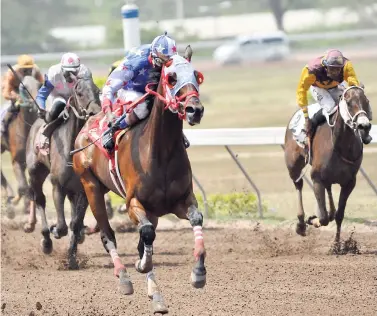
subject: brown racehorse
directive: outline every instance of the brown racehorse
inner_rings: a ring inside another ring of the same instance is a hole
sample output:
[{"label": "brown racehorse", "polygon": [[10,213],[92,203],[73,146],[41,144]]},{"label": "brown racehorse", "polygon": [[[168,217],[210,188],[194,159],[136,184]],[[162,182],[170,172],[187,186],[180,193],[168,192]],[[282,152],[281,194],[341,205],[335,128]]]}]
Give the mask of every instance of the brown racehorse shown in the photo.
[{"label": "brown racehorse", "polygon": [[[136,270],[141,273],[147,273],[148,296],[153,299],[154,312],[166,313],[167,311],[153,273],[152,248],[159,217],[171,213],[182,219],[189,220],[196,236],[194,255],[197,261],[191,275],[193,287],[204,287],[206,278],[206,272],[204,264],[205,251],[202,233],[203,216],[199,211],[193,190],[191,166],[182,140],[183,118],[191,125],[199,124],[205,110],[199,99],[199,95],[193,84],[185,79],[192,76],[200,83],[203,78],[200,73],[195,71],[187,60],[191,60],[192,49],[187,47],[184,58],[175,54],[163,67],[162,74],[155,70],[157,92],[149,118],[132,127],[118,142],[118,162],[119,170],[126,192],[126,204],[129,215],[134,224],[138,226],[140,235],[138,249],[140,259],[135,264]],[[108,160],[97,146],[92,146],[74,155],[73,163],[75,171],[79,175],[84,186],[91,209],[100,227],[103,245],[114,261],[114,274],[119,277],[120,291],[124,294],[133,294],[133,285],[117,253],[115,236],[106,215],[103,194],[110,190],[119,194],[109,175]],[[175,97],[177,102],[170,103],[166,101],[167,91],[179,83],[180,88]],[[86,136],[80,134],[75,143],[75,148],[81,148],[89,144]],[[178,64],[187,66],[181,73]],[[170,67],[176,68],[176,72],[167,72]]]},{"label": "brown racehorse", "polygon": [[[27,166],[30,177],[30,186],[31,206],[29,222],[25,226],[25,231],[30,232],[34,230],[36,219],[36,206],[41,210],[42,226],[42,232],[43,238],[41,244],[44,253],[49,254],[52,250],[52,241],[50,237],[50,232],[58,239],[68,234],[68,228],[65,220],[64,209],[64,202],[67,195],[71,205],[71,220],[70,227],[73,232],[68,253],[68,269],[78,269],[76,257],[77,249],[77,243],[83,241],[83,221],[88,204],[85,193],[79,178],[73,171],[70,152],[74,146],[74,141],[87,119],[101,110],[99,96],[99,89],[91,79],[77,78],[73,91],[73,95],[70,99],[64,111],[60,115],[63,122],[52,132],[49,155],[45,156],[35,149],[38,141],[39,130],[45,121],[38,119],[31,129],[27,144]],[[43,184],[49,173],[53,189],[53,197],[58,219],[56,224],[49,229],[45,212],[46,200],[43,190]]]},{"label": "brown racehorse", "polygon": [[[29,205],[28,192],[28,183],[25,175],[26,165],[25,151],[27,138],[31,127],[37,118],[37,109],[33,100],[26,94],[21,93],[24,101],[20,106],[20,110],[15,117],[10,123],[8,127],[8,133],[1,138],[1,153],[7,150],[11,155],[12,165],[15,177],[18,183],[18,193],[15,198],[11,187],[1,169],[1,181],[2,187],[7,191],[7,208],[6,206],[7,215],[10,219],[14,217],[13,205],[17,204],[23,196],[24,198],[24,212],[27,213]],[[23,82],[26,87],[33,97],[35,98],[40,87],[41,83],[32,76],[25,76]]]},{"label": "brown racehorse", "polygon": [[[319,210],[318,218],[314,216],[309,217],[307,223],[316,227],[325,226],[335,218],[337,226],[336,243],[340,242],[340,232],[347,200],[356,185],[356,176],[363,158],[363,144],[370,142],[369,136],[371,112],[369,102],[362,88],[352,86],[343,91],[337,110],[333,116],[333,128],[326,123],[318,127],[312,141],[312,164],[311,176],[313,183],[314,191]],[[302,198],[303,179],[299,177],[305,164],[304,151],[292,137],[292,133],[287,127],[285,138],[285,160],[289,173],[298,193],[299,205],[298,220],[296,232],[301,235],[305,236],[306,226]],[[331,188],[332,184],[339,184],[341,188],[337,211],[334,203]],[[331,212],[327,212],[325,200],[325,190],[327,191]]]}]

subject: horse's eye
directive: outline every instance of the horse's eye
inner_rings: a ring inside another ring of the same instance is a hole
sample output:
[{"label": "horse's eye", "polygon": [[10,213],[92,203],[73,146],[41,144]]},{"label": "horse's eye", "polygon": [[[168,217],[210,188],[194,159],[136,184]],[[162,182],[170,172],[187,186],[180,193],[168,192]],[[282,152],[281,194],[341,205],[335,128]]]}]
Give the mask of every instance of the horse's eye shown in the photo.
[{"label": "horse's eye", "polygon": [[83,97],[83,94],[80,92],[77,93],[78,97]]},{"label": "horse's eye", "polygon": [[172,89],[175,85],[177,82],[177,76],[175,72],[173,73],[169,73],[167,76],[167,83],[170,89]]}]

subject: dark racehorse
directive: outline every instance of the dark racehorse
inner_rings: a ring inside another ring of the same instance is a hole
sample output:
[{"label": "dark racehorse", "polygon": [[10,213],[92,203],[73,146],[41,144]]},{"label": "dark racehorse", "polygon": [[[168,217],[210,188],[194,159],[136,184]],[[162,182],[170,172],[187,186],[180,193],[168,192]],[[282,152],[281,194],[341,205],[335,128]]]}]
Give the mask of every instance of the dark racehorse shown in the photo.
[{"label": "dark racehorse", "polygon": [[[369,132],[371,128],[370,120],[371,114],[369,102],[362,88],[352,86],[345,90],[340,100],[337,110],[333,116],[334,124],[333,128],[326,124],[319,126],[312,141],[312,164],[311,177],[313,181],[314,191],[318,203],[319,211],[318,217],[314,216],[309,217],[308,222],[316,227],[325,226],[336,218],[337,230],[335,242],[339,242],[342,223],[347,200],[356,185],[356,176],[363,158],[363,143],[370,143]],[[287,127],[285,138],[285,160],[291,178],[298,192],[299,205],[298,222],[296,232],[301,235],[305,235],[306,226],[302,198],[303,181],[300,177],[301,172],[305,165],[304,150],[298,146],[292,136],[292,132]],[[331,189],[332,183],[341,185],[341,190],[339,198],[338,209],[335,207]],[[326,208],[325,197],[325,190],[327,191],[330,207],[329,214]]]},{"label": "dark racehorse", "polygon": [[[8,127],[8,131],[6,135],[2,135],[1,142],[1,154],[5,151],[9,151],[11,155],[12,165],[16,180],[18,184],[17,196],[14,196],[13,190],[1,170],[1,184],[7,193],[7,205],[6,207],[7,215],[10,219],[14,217],[13,205],[17,205],[21,198],[24,197],[24,212],[27,213],[29,205],[28,193],[28,183],[25,175],[26,163],[25,154],[27,138],[31,127],[37,118],[37,109],[35,104],[28,94],[22,93],[23,89],[21,87],[20,92],[23,102],[20,106],[20,110],[15,117],[10,123]],[[25,76],[23,82],[26,87],[34,98],[35,98],[41,83],[32,76]]]},{"label": "dark racehorse", "polygon": [[[198,72],[193,70],[192,65],[186,60],[191,60],[192,51],[189,45],[185,53],[185,58],[177,55],[172,57],[163,67],[161,76],[157,70],[155,89],[149,93],[156,94],[149,118],[141,122],[129,130],[119,141],[117,159],[122,182],[126,192],[126,204],[129,215],[134,224],[138,225],[140,236],[138,250],[140,259],[136,263],[136,271],[147,274],[148,294],[153,300],[153,312],[167,312],[153,274],[152,249],[159,217],[171,213],[182,219],[188,219],[193,228],[196,237],[194,255],[198,263],[191,274],[193,287],[204,287],[206,275],[204,263],[205,251],[202,235],[202,215],[199,211],[193,189],[191,168],[187,153],[182,142],[183,124],[184,119],[191,125],[199,124],[205,110],[199,99],[199,95],[193,84],[184,80],[191,75],[200,83],[204,77]],[[103,246],[111,256],[114,263],[114,274],[120,278],[120,289],[123,294],[133,294],[133,285],[117,253],[115,236],[107,218],[103,196],[109,190],[119,194],[109,175],[108,160],[97,146],[92,146],[74,155],[73,163],[75,171],[80,177],[85,189],[91,209],[100,227]],[[179,83],[180,88],[173,102],[167,102],[167,91]],[[79,135],[74,148],[81,148],[89,143],[84,135]],[[183,64],[188,67],[182,72],[178,66]],[[168,70],[173,68],[177,70],[173,72]]]},{"label": "dark racehorse", "polygon": [[[25,231],[30,232],[34,230],[36,219],[36,206],[41,210],[43,239],[41,245],[44,253],[49,254],[52,250],[52,241],[50,237],[50,229],[56,239],[68,234],[68,228],[65,220],[64,209],[64,203],[66,195],[71,203],[71,222],[70,227],[73,232],[68,253],[68,268],[73,269],[78,268],[76,257],[78,242],[83,240],[83,221],[88,203],[84,190],[79,178],[73,171],[70,152],[73,148],[75,139],[88,118],[101,110],[99,96],[99,89],[91,79],[78,78],[73,90],[73,94],[69,101],[67,106],[60,116],[63,123],[56,127],[51,136],[50,149],[49,155],[42,155],[36,148],[40,127],[45,123],[42,119],[37,120],[31,129],[27,144],[27,166],[30,177],[30,184],[31,208],[29,221],[25,226]],[[49,229],[45,213],[46,199],[42,189],[43,185],[48,174],[50,174],[50,178],[53,188],[53,198],[58,217],[57,223]]]}]

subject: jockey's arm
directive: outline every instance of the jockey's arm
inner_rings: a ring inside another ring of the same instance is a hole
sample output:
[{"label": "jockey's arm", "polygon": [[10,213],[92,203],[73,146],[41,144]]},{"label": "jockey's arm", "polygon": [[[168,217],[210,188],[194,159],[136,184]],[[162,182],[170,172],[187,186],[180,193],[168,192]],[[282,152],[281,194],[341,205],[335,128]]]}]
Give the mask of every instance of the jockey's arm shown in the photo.
[{"label": "jockey's arm", "polygon": [[44,83],[42,86],[39,90],[37,95],[36,100],[39,106],[44,109],[46,108],[46,105],[45,105],[47,98],[54,88],[53,84],[51,82],[46,74]]},{"label": "jockey's arm", "polygon": [[348,84],[350,86],[359,86],[360,84],[355,72],[354,68],[351,62],[349,61],[347,61],[344,67],[343,71],[344,75],[344,79]]},{"label": "jockey's arm", "polygon": [[309,69],[305,66],[302,71],[301,75],[297,89],[296,95],[298,104],[303,111],[305,117],[308,117],[308,109],[307,111],[308,102],[307,93],[311,85],[315,83],[316,79],[316,75],[309,73]]},{"label": "jockey's arm", "polygon": [[107,80],[102,92],[103,97],[102,106],[102,110],[105,114],[109,111],[112,111],[112,105],[116,97],[117,93],[122,87],[126,85],[128,81],[132,79],[134,75],[134,72],[126,67],[122,62],[110,75]]},{"label": "jockey's arm", "polygon": [[42,85],[44,82],[44,78],[38,66],[36,64],[34,67],[34,76],[36,80],[38,80]]},{"label": "jockey's arm", "polygon": [[11,70],[8,70],[4,78],[3,89],[3,95],[4,99],[9,100],[15,100],[18,98],[18,94],[14,90],[14,84],[16,77],[15,79],[14,75]]}]

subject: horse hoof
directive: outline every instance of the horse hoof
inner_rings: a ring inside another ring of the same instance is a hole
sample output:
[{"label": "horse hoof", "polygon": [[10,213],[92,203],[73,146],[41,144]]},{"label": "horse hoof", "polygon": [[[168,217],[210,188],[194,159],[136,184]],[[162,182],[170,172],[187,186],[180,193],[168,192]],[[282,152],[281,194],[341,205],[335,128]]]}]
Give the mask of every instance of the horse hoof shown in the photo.
[{"label": "horse hoof", "polygon": [[313,225],[313,220],[317,218],[317,216],[315,215],[311,215],[313,216],[308,217],[307,222],[308,225]]},{"label": "horse hoof", "polygon": [[304,222],[303,224],[297,223],[296,228],[296,233],[301,236],[306,236],[306,225]]},{"label": "horse hoof", "polygon": [[60,239],[60,238],[65,236],[68,235],[68,227],[66,226],[62,228],[58,228],[56,225],[52,225],[50,228],[50,231],[53,235],[55,239]]},{"label": "horse hoof", "polygon": [[79,265],[76,259],[74,258],[69,258],[68,267],[69,270],[79,270]]},{"label": "horse hoof", "polygon": [[118,289],[121,294],[126,295],[130,295],[134,293],[133,286],[131,280],[129,276],[125,270],[121,270],[119,274],[119,284]]},{"label": "horse hoof", "polygon": [[160,293],[159,294],[158,292],[153,294],[152,309],[153,313],[155,314],[159,313],[160,314],[164,314],[168,313],[168,309],[166,306]]},{"label": "horse hoof", "polygon": [[140,259],[136,261],[135,265],[135,269],[140,273],[147,273],[151,271],[152,271],[153,267],[153,263],[151,259],[149,261],[147,258],[144,268],[144,270],[141,266],[141,261]]},{"label": "horse hoof", "polygon": [[8,205],[6,213],[7,218],[10,219],[14,219],[15,217],[15,213],[14,209],[12,205]]},{"label": "horse hoof", "polygon": [[204,268],[194,268],[191,274],[191,283],[194,288],[202,288],[205,286],[206,282],[206,269]]},{"label": "horse hoof", "polygon": [[35,228],[35,224],[25,223],[24,227],[23,228],[23,229],[25,233],[29,233],[33,232]]},{"label": "horse hoof", "polygon": [[96,233],[100,231],[98,230],[94,227],[95,228],[91,228],[87,226],[85,226],[84,229],[85,234],[87,235],[91,235]]},{"label": "horse hoof", "polygon": [[43,252],[43,253],[48,255],[52,253],[53,248],[52,241],[51,239],[44,239],[44,237],[41,241],[41,248]]}]

